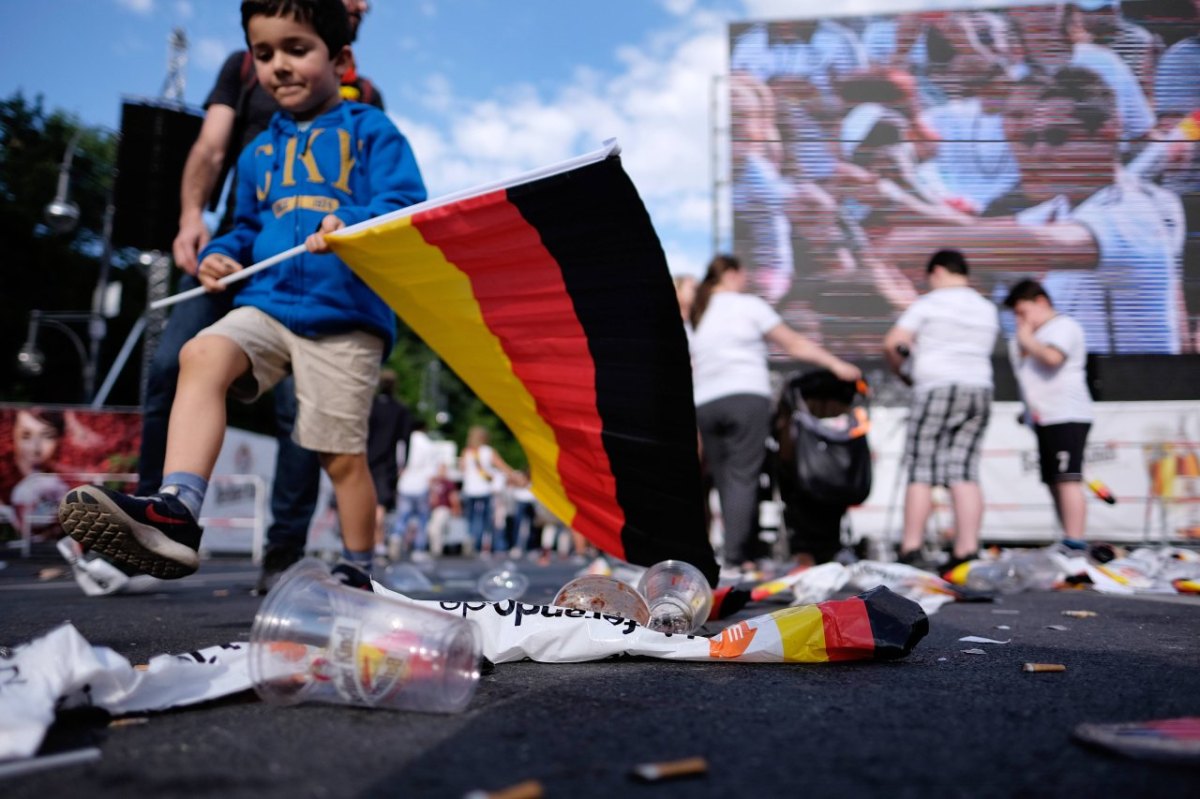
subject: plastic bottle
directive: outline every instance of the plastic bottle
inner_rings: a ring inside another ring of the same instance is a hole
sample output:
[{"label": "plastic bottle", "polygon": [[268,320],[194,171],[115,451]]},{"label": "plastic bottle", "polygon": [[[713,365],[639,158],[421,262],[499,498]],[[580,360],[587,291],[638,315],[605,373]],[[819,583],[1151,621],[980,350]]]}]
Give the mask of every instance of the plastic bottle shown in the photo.
[{"label": "plastic bottle", "polygon": [[1051,590],[1062,577],[1062,571],[1056,559],[1044,549],[1009,554],[997,561],[984,561],[972,564],[967,574],[965,584],[968,589],[983,591],[993,591],[1003,594],[1013,594],[1028,590],[1041,591]]},{"label": "plastic bottle", "polygon": [[965,585],[968,589],[976,591],[993,591],[1003,594],[1013,594],[1022,590],[1021,582],[1014,564],[1010,559],[972,564],[967,574]]},{"label": "plastic bottle", "polygon": [[1021,585],[1024,590],[1043,591],[1050,591],[1064,576],[1063,571],[1060,567],[1058,562],[1048,551],[1039,549],[1013,554],[1014,566]]}]

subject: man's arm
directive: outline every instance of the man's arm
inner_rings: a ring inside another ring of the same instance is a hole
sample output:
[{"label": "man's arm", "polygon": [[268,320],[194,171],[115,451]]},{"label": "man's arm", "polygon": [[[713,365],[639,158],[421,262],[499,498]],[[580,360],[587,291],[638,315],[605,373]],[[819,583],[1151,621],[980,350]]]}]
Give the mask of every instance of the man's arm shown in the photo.
[{"label": "man's arm", "polygon": [[877,252],[885,261],[902,267],[919,263],[923,265],[931,252],[947,248],[961,250],[968,254],[972,268],[1037,270],[1094,269],[1099,263],[1099,247],[1089,228],[1080,222],[1057,222],[1040,225],[1021,225],[1010,219],[978,219],[969,226],[906,227],[896,228],[883,239]]},{"label": "man's arm", "polygon": [[197,140],[189,152],[182,177],[180,227],[173,244],[175,263],[189,274],[195,274],[198,266],[197,255],[209,241],[210,234],[203,220],[203,210],[214,189],[221,172],[234,127],[235,111],[232,107],[221,104],[209,105]]}]

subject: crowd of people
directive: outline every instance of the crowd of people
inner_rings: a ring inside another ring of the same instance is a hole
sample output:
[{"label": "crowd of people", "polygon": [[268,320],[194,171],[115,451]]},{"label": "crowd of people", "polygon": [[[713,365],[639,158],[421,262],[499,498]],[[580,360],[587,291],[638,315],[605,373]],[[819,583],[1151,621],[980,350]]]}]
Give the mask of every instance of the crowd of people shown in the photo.
[{"label": "crowd of people", "polygon": [[[879,353],[914,387],[906,451],[908,483],[900,561],[920,566],[933,486],[947,486],[956,512],[952,564],[976,556],[983,509],[977,466],[993,394],[992,355],[1000,329],[999,301],[1012,310],[1011,357],[1040,449],[1042,472],[1068,540],[1083,538],[1082,457],[1091,417],[1082,364],[1088,352],[1191,352],[1196,344],[1181,281],[1181,247],[1188,230],[1179,194],[1194,189],[1196,142],[1155,150],[1200,103],[1179,93],[1175,74],[1196,68],[1194,35],[1165,50],[1155,35],[1122,17],[1117,2],[1079,2],[984,12],[930,12],[897,17],[753,24],[736,33],[731,55],[735,237],[741,256],[718,255],[701,281],[676,281],[681,320],[689,340],[702,474],[719,496],[725,566],[743,571],[754,566],[759,495],[775,401],[768,362],[770,349],[855,386],[863,374],[849,359]],[[66,491],[59,514],[69,535],[128,570],[179,578],[198,568],[199,515],[225,431],[224,397],[250,400],[274,390],[280,443],[261,592],[303,554],[321,468],[333,483],[343,547],[335,575],[364,588],[376,559],[440,555],[451,543],[473,552],[560,551],[588,546],[540,510],[525,473],[508,465],[477,425],[453,460],[395,398],[395,376],[380,368],[395,335],[392,310],[330,250],[326,234],[425,199],[425,186],[407,139],[382,112],[379,92],[358,74],[350,46],[368,6],[363,0],[244,0],[241,14],[248,50],[231,55],[206,104],[206,119],[185,171],[175,262],[209,293],[173,313],[150,376],[137,496],[88,485]],[[221,278],[298,243],[307,251],[225,293]],[[200,212],[233,168],[227,215],[211,239]],[[841,508],[827,509],[836,528]]]},{"label": "crowd of people", "polygon": [[1118,0],[1079,0],[990,11],[937,11],[893,16],[759,23],[736,29],[730,46],[735,241],[755,287],[792,325],[828,343],[846,343],[851,352],[870,353],[892,318],[916,299],[923,260],[942,246],[970,252],[978,287],[998,303],[1016,281],[1032,275],[1042,282],[1057,308],[1080,321],[1092,354],[1197,352],[1200,314],[1193,291],[1189,303],[1183,279],[1185,237],[1200,221],[1186,218],[1182,197],[1200,190],[1200,128],[1193,130],[1200,105],[1200,43],[1194,10],[1163,2],[1136,3],[1142,16],[1158,14],[1155,32],[1124,14]]}]

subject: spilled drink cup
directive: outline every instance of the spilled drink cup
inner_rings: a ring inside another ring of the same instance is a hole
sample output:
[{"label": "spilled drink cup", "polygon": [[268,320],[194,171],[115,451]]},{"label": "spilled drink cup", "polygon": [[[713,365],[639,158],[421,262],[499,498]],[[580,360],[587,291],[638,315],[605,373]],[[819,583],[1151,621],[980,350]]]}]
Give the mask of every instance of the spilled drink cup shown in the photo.
[{"label": "spilled drink cup", "polygon": [[316,702],[445,713],[461,711],[470,701],[478,684],[481,649],[479,632],[473,622],[345,585],[333,577],[327,567],[316,559],[306,558],[287,571],[263,602],[250,630],[249,673],[256,692],[266,701],[281,705]]}]

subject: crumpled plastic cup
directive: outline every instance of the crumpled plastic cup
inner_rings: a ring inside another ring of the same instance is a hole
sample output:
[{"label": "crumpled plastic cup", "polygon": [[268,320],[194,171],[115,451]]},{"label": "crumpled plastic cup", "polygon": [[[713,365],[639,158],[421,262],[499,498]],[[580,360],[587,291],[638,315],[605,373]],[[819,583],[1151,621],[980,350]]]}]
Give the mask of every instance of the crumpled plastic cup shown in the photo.
[{"label": "crumpled plastic cup", "polygon": [[551,604],[555,606],[616,616],[633,620],[644,626],[650,619],[649,609],[643,597],[631,586],[613,578],[600,575],[585,575],[573,579],[560,589]]},{"label": "crumpled plastic cup", "polygon": [[704,575],[695,567],[684,561],[667,559],[652,566],[643,574],[638,586],[639,592],[645,597],[649,612],[648,628],[662,632],[685,634],[695,632],[707,621],[713,602],[713,593]]},{"label": "crumpled plastic cup", "polygon": [[499,568],[487,571],[479,579],[477,583],[477,590],[484,599],[490,601],[516,600],[523,596],[528,589],[530,582],[528,577],[521,572],[516,564],[509,562]]},{"label": "crumpled plastic cup", "polygon": [[478,682],[481,647],[479,631],[473,622],[389,597],[349,587],[332,577],[327,566],[314,558],[306,558],[288,570],[267,596],[255,618],[250,635],[249,672],[255,690],[264,701],[284,705],[313,702],[443,713],[462,711],[473,697]]}]

